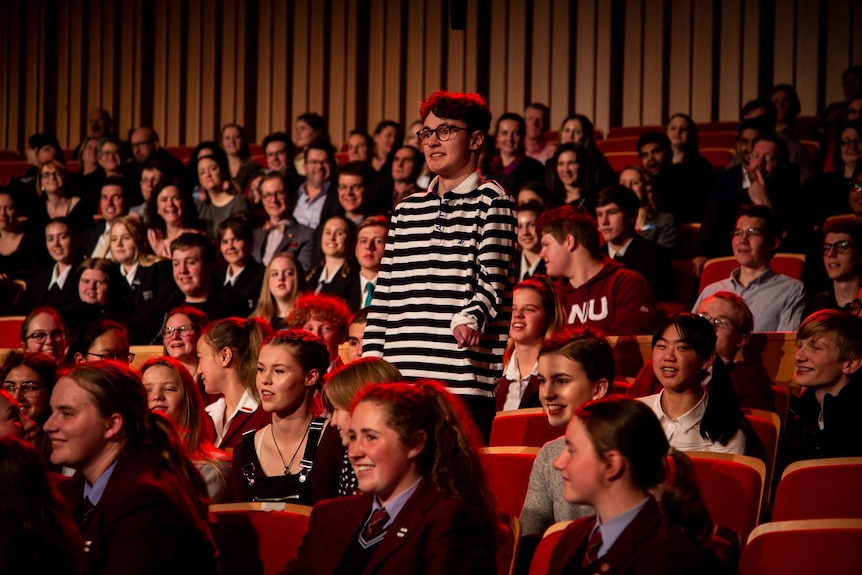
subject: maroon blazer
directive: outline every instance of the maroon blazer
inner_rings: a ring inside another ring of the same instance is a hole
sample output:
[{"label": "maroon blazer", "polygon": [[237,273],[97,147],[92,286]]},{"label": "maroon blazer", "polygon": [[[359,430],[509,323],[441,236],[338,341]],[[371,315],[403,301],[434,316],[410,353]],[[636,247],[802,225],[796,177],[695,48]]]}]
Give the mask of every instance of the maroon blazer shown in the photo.
[{"label": "maroon blazer", "polygon": [[[528,408],[541,407],[538,393],[539,389],[539,381],[538,376],[532,375],[529,379],[527,386],[524,391],[519,405],[519,409]],[[496,392],[496,411],[502,411],[505,403],[511,381],[504,376],[500,380]]]},{"label": "maroon blazer", "polygon": [[259,404],[257,410],[250,412],[238,411],[229,424],[221,443],[218,448],[222,450],[233,449],[241,443],[243,432],[250,430],[258,430],[271,423],[272,417],[270,413],[264,411]]},{"label": "maroon blazer", "polygon": [[650,498],[644,506],[603,557],[589,566],[582,567],[583,558],[590,535],[596,523],[596,515],[576,520],[566,529],[554,549],[550,561],[548,575],[570,574],[574,575],[600,573],[604,575],[626,574],[631,575],[693,575],[709,572],[711,568],[704,566],[704,555],[680,529],[668,521],[654,500]]},{"label": "maroon blazer", "polygon": [[[423,479],[414,493],[391,524],[364,570],[355,573],[366,575],[419,575],[424,573],[430,575],[495,574],[495,530],[479,509],[462,499],[441,494],[428,479]],[[337,570],[341,559],[371,513],[373,497],[370,493],[355,496],[326,500],[315,506],[310,516],[309,527],[295,559],[291,560],[281,574],[332,574]]]},{"label": "maroon blazer", "polygon": [[[161,575],[215,574],[219,573],[216,548],[208,526],[172,472],[168,471],[154,453],[147,449],[121,455],[99,502],[94,508],[82,532],[85,543],[86,560],[84,574]],[[70,509],[78,510],[83,502],[84,476],[80,473],[58,485],[59,491]]]}]

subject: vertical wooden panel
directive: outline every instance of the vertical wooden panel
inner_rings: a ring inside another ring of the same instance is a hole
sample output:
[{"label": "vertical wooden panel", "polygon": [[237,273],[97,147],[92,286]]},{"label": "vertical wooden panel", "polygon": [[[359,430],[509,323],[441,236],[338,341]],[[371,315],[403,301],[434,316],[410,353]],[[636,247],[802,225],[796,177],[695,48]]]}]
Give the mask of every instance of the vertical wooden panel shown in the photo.
[{"label": "vertical wooden panel", "polygon": [[135,27],[136,21],[134,12],[135,2],[125,2],[117,5],[119,20],[119,70],[118,85],[119,107],[115,117],[119,125],[123,127],[123,134],[136,126],[133,117],[134,93],[135,89],[134,80],[134,61],[135,57],[134,42]]},{"label": "vertical wooden panel", "polygon": [[333,140],[339,142],[344,142],[351,128],[345,125],[345,108],[347,87],[345,80],[348,54],[347,45],[347,21],[346,6],[344,0],[334,0],[332,7],[332,15],[331,58],[328,64],[330,68],[330,79],[329,108],[325,111],[329,124],[330,134]]},{"label": "vertical wooden panel", "polygon": [[449,24],[443,20],[443,0],[426,0],[425,24],[426,28],[424,63],[423,93],[427,95],[443,87],[442,68],[443,61],[441,56],[444,52],[442,36],[443,27]]},{"label": "vertical wooden panel", "polygon": [[216,8],[211,2],[204,2],[201,8],[201,18],[199,22],[190,24],[201,28],[201,75],[200,110],[201,122],[197,141],[211,140],[217,137],[219,128],[219,117],[216,110],[216,92],[218,88],[216,69],[217,47],[217,40],[220,44],[220,34],[217,28],[216,19]]},{"label": "vertical wooden panel", "polygon": [[759,60],[759,30],[761,17],[759,3],[746,2],[743,11],[742,60],[742,94],[740,108],[745,102],[758,97],[759,88],[758,84],[760,71]]},{"label": "vertical wooden panel", "polygon": [[24,105],[24,128],[27,135],[40,131],[42,124],[40,111],[43,107],[43,96],[42,92],[44,69],[43,41],[44,15],[42,11],[40,2],[29,2],[25,8],[26,20],[24,28],[27,40],[24,51],[27,67],[24,71],[25,98]]},{"label": "vertical wooden panel", "polygon": [[741,44],[742,22],[742,8],[740,0],[724,0],[721,5],[721,23],[719,84],[718,121],[732,121],[737,119],[740,106],[741,80]]},{"label": "vertical wooden panel", "polygon": [[671,80],[668,84],[668,113],[672,114],[680,112],[689,113],[691,106],[691,94],[690,89],[692,76],[691,72],[692,32],[691,24],[692,14],[691,2],[687,0],[673,0],[671,9],[670,50],[670,67],[669,72]]},{"label": "vertical wooden panel", "polygon": [[464,64],[465,52],[465,31],[448,29],[446,44],[447,68],[446,86],[448,90],[461,92],[465,90]]},{"label": "vertical wooden panel", "polygon": [[168,17],[167,0],[156,0],[153,6],[154,14],[153,18],[154,24],[153,85],[153,126],[160,134],[165,145],[174,145],[175,139],[175,132],[168,129],[167,114],[168,58]]},{"label": "vertical wooden panel", "polygon": [[818,27],[811,24],[818,21],[819,13],[818,0],[798,0],[797,26],[796,63],[794,78],[794,84],[800,99],[802,115],[816,115],[818,110],[817,105],[818,77],[818,46],[819,40]]},{"label": "vertical wooden panel", "polygon": [[219,54],[221,74],[220,90],[219,121],[219,128],[225,124],[235,122],[244,125],[244,119],[239,117],[240,110],[237,106],[237,95],[242,92],[242,85],[237,82],[237,70],[243,61],[237,53],[238,45],[238,0],[223,0],[222,6],[223,14],[219,46]]},{"label": "vertical wooden panel", "polygon": [[713,0],[702,0],[694,3],[693,24],[692,71],[691,110],[690,114],[696,122],[707,122],[712,120],[711,114],[713,97],[713,59]]},{"label": "vertical wooden panel", "polygon": [[550,82],[552,66],[552,34],[547,33],[552,29],[552,18],[553,2],[547,1],[532,3],[533,17],[533,27],[532,34],[533,38],[529,80],[528,87],[528,102],[540,102],[550,105]]},{"label": "vertical wooden panel", "polygon": [[[274,131],[272,127],[273,53],[273,8],[271,0],[263,0],[259,3],[258,45],[257,61],[258,67],[256,113],[256,124],[258,133],[264,135]],[[289,27],[284,29],[291,29],[290,26],[296,23],[280,23]],[[297,42],[296,32],[294,28],[294,43]]]},{"label": "vertical wooden panel", "polygon": [[775,6],[774,51],[774,68],[772,84],[785,83],[793,85],[795,81],[794,74],[795,67],[794,58],[794,48],[798,39],[795,35],[795,20],[794,3],[786,2],[777,2]]},{"label": "vertical wooden panel", "polygon": [[200,25],[202,14],[202,0],[188,0],[189,18],[190,25],[186,31],[187,44],[186,99],[185,112],[186,118],[184,143],[188,146],[200,141],[201,125],[202,68],[202,32]]},{"label": "vertical wooden panel", "polygon": [[69,24],[71,20],[71,3],[63,3],[57,7],[57,28],[56,35],[57,47],[56,58],[57,68],[56,73],[57,77],[56,92],[56,134],[61,146],[69,148],[71,138],[69,122],[70,118],[69,109],[70,94],[69,85],[69,71],[71,67],[70,48],[71,42]]},{"label": "vertical wooden panel", "polygon": [[418,104],[425,97],[424,84],[424,68],[425,31],[424,22],[425,4],[424,0],[418,0],[407,4],[407,20],[410,33],[406,48],[406,55],[408,63],[406,68],[405,89],[405,112],[406,116],[405,123],[408,124],[419,117]]},{"label": "vertical wooden panel", "polygon": [[82,115],[88,112],[83,94],[84,88],[82,78],[84,67],[84,39],[83,28],[84,24],[82,0],[75,0],[72,4],[68,26],[70,40],[68,49],[70,66],[71,71],[68,83],[69,97],[66,112],[69,116],[69,126],[70,140],[67,145],[71,147],[77,145],[88,130],[88,120],[82,126]]},{"label": "vertical wooden panel", "polygon": [[851,30],[852,22],[847,16],[850,12],[850,0],[829,0],[827,4],[827,26],[828,32],[826,36],[825,100],[824,104],[844,100],[841,76],[843,71],[847,66],[847,57],[851,50]]},{"label": "vertical wooden panel", "polygon": [[[550,130],[556,130],[574,105],[575,96],[570,91],[570,50],[567,49],[571,42],[569,30],[571,16],[569,3],[559,0],[555,0],[551,7],[549,28],[551,32],[548,36],[551,48],[548,58],[549,65],[548,70],[550,80],[547,103],[550,109]],[[590,36],[589,50],[585,50],[584,58],[589,72],[589,83],[592,87],[593,76],[591,67],[594,61],[594,47]],[[589,10],[594,10],[594,1],[584,1],[579,3],[578,10],[581,5],[587,6]],[[580,81],[582,70],[579,65],[575,94],[581,88]],[[592,19],[586,31],[592,31],[595,27]],[[579,27],[577,34],[578,42],[582,41],[580,31],[584,27]],[[577,51],[576,58],[580,58],[580,50]]]},{"label": "vertical wooden panel", "polygon": [[509,70],[506,87],[507,92],[506,111],[523,114],[525,107],[525,84],[527,80],[526,69],[527,65],[526,56],[526,38],[524,32],[527,13],[526,0],[510,0],[508,27],[508,41],[507,64]]},{"label": "vertical wooden panel", "polygon": [[121,111],[115,87],[115,61],[117,57],[114,40],[116,36],[115,16],[116,4],[111,0],[105,0],[102,5],[101,15],[99,21],[99,28],[91,29],[91,36],[101,33],[103,38],[100,51],[102,72],[101,93],[101,101],[112,108],[115,120],[115,129],[123,136],[130,126],[123,124],[118,116]]},{"label": "vertical wooden panel", "polygon": [[383,64],[385,56],[385,0],[369,0],[369,49],[368,72],[368,105],[367,110],[368,124],[366,131],[373,129],[373,124],[383,118],[384,82]]},{"label": "vertical wooden panel", "polygon": [[[309,74],[308,57],[310,49],[309,34],[309,14],[307,2],[294,2],[294,39],[292,108],[292,120],[298,115],[309,110],[308,93],[308,84]],[[277,34],[277,28],[272,33]]]},{"label": "vertical wooden panel", "polygon": [[642,63],[643,39],[642,34],[643,0],[626,0],[625,6],[623,71],[622,98],[622,119],[623,125],[639,125],[641,121],[641,100],[643,76]]},{"label": "vertical wooden panel", "polygon": [[[247,45],[247,20],[245,2],[237,6],[235,19],[225,25],[234,25],[236,32],[237,45],[235,53],[235,61],[231,64],[235,69],[235,97],[233,113],[224,119],[226,122],[235,121],[246,127],[250,119],[246,115],[245,92],[247,78],[254,77],[252,70],[246,71],[246,61],[247,53],[250,49]],[[261,141],[263,136],[258,128],[255,134],[249,133],[248,137],[254,141]],[[257,37],[251,34],[252,39]]]},{"label": "vertical wooden panel", "polygon": [[6,61],[0,68],[0,149],[17,150],[17,143],[13,142],[15,132],[11,130],[10,97],[11,86],[10,69],[12,61],[11,31],[15,24],[12,14],[13,10],[13,2],[0,3],[0,58],[5,57]]},{"label": "vertical wooden panel", "polygon": [[490,34],[491,40],[490,52],[492,56],[490,60],[489,83],[489,105],[494,118],[507,111],[506,93],[508,69],[506,58],[501,58],[500,54],[506,54],[508,29],[507,14],[507,6],[505,1],[491,4],[491,20],[490,24],[491,30]]},{"label": "vertical wooden panel", "polygon": [[183,78],[182,71],[183,43],[184,31],[181,26],[182,18],[182,5],[178,2],[168,0],[168,40],[167,63],[168,68],[166,90],[167,97],[166,118],[166,131],[169,136],[168,141],[175,146],[185,143],[183,136],[183,97],[182,88]]},{"label": "vertical wooden panel", "polygon": [[613,72],[611,68],[612,20],[613,16],[611,2],[599,2],[597,6],[597,21],[596,32],[597,36],[596,49],[596,79],[594,123],[595,127],[600,129],[607,133],[610,127],[611,76]]},{"label": "vertical wooden panel", "polygon": [[[654,125],[662,124],[665,120],[662,116],[663,88],[665,72],[663,59],[664,31],[664,5],[662,0],[647,0],[647,5],[643,15],[644,22],[643,31],[644,36],[643,49],[643,59],[641,119],[643,124]],[[671,78],[676,79],[671,69],[668,73]]]},{"label": "vertical wooden panel", "polygon": [[344,124],[346,132],[355,128],[357,123],[357,89],[353,88],[359,84],[357,72],[357,58],[356,53],[358,49],[358,10],[357,3],[350,0],[347,0],[347,26],[348,30],[347,39],[347,49],[349,53],[347,60],[347,72],[345,78],[346,89],[345,100],[345,115]]},{"label": "vertical wooden panel", "polygon": [[[577,20],[575,62],[575,82],[573,99],[574,111],[595,119],[596,65],[598,54],[597,47],[597,17],[596,0],[584,0],[577,4]],[[562,54],[554,53],[553,81],[554,85],[553,91],[555,98],[563,90],[568,90],[569,62],[568,51],[564,50]],[[559,0],[555,3],[554,16],[554,41],[556,45],[568,40],[568,28],[569,24],[568,3]],[[552,105],[552,114],[556,114],[553,126],[559,127],[563,119],[569,115],[568,102],[565,111],[561,110],[555,112],[556,104]]]},{"label": "vertical wooden panel", "polygon": [[325,19],[325,9],[324,2],[312,2],[310,6],[309,23],[309,49],[308,56],[309,60],[308,81],[307,109],[321,114],[325,114],[324,103],[324,94],[326,90],[325,61],[325,33],[324,29]]},{"label": "vertical wooden panel", "polygon": [[[478,88],[478,80],[477,78],[479,66],[478,60],[478,38],[480,33],[479,28],[485,29],[487,22],[479,21],[478,12],[478,0],[467,0],[467,27],[465,43],[465,61],[464,68],[465,80],[464,89],[469,92],[477,92]],[[408,113],[405,122],[408,125],[412,116],[409,112],[409,106],[410,102],[408,99]],[[483,61],[482,65],[483,69],[486,65]],[[487,97],[487,93],[482,95]]]},{"label": "vertical wooden panel", "polygon": [[[400,0],[387,0],[386,7],[386,22],[384,66],[385,84],[383,106],[383,118],[400,121],[400,111],[402,96],[400,89],[401,83],[401,61],[402,57],[401,44],[401,5]],[[450,41],[453,34],[459,34],[450,32]],[[464,72],[458,72],[459,76]],[[463,32],[459,33],[463,36]]]},{"label": "vertical wooden panel", "polygon": [[270,121],[267,133],[284,130],[291,124],[290,111],[288,107],[288,95],[290,90],[289,61],[289,48],[287,35],[275,32],[279,30],[289,29],[290,19],[287,2],[275,2],[273,6],[273,25],[272,45],[266,48],[271,50],[271,61],[270,65],[271,75],[270,83],[271,89]]}]

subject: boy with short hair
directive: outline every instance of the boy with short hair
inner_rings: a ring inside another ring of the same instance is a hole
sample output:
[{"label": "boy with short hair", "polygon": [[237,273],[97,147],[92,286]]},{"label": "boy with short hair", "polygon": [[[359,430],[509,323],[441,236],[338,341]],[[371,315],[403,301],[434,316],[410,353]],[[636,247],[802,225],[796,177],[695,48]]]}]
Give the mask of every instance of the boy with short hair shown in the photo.
[{"label": "boy with short hair", "polygon": [[649,284],[641,275],[604,255],[595,220],[582,210],[570,205],[552,209],[542,214],[537,221],[542,246],[540,255],[545,262],[548,275],[559,279],[556,286],[565,323],[591,327],[610,335],[639,335],[652,333],[655,320],[655,307]]},{"label": "boy with short hair", "polygon": [[862,319],[849,313],[837,310],[821,310],[810,315],[801,324],[797,333],[795,358],[796,370],[795,385],[804,388],[801,396],[791,402],[791,416],[788,422],[788,462],[799,459],[862,456],[862,369]]},{"label": "boy with short hair", "polygon": [[509,323],[515,236],[514,204],[510,195],[495,182],[483,180],[477,166],[492,116],[486,102],[478,95],[437,91],[419,106],[423,127],[417,134],[430,170],[437,175],[425,192],[412,194],[401,201],[395,209],[367,323],[362,355],[382,357],[396,366],[407,379],[430,378],[441,380],[452,393],[458,394],[487,437],[495,411],[494,390],[502,371],[502,359]]}]

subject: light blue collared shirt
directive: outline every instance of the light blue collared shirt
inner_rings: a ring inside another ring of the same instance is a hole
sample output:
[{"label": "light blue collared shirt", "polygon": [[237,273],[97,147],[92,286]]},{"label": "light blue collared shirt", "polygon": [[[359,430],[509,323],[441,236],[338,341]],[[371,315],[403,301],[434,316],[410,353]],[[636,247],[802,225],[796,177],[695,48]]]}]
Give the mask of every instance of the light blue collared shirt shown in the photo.
[{"label": "light blue collared shirt", "polygon": [[[389,519],[383,528],[387,529],[391,525],[404,506],[414,493],[422,480],[422,477],[411,486],[403,492],[392,499],[385,507],[389,515]],[[373,513],[382,507],[377,496],[375,496],[367,523]]]},{"label": "light blue collared shirt", "polygon": [[89,481],[85,481],[84,490],[84,497],[89,499],[90,503],[94,506],[98,504],[103,494],[109,480],[118,462],[116,461],[106,469],[94,484],[90,485]]},{"label": "light blue collared shirt", "polygon": [[305,188],[306,184],[300,185],[297,191],[297,202],[294,208],[292,219],[309,228],[316,229],[319,225],[324,205],[330,191],[330,186],[331,182],[328,181],[323,184],[321,193],[313,200],[309,201]]},{"label": "light blue collared shirt", "polygon": [[602,544],[597,554],[597,558],[603,557],[648,501],[649,496],[632,508],[603,524],[597,515],[597,521],[596,528],[601,528],[602,540]]}]

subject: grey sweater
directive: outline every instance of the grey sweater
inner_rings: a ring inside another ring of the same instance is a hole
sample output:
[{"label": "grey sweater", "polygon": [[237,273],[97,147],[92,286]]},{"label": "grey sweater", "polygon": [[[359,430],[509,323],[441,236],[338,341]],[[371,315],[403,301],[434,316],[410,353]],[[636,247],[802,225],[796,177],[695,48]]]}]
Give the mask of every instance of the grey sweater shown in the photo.
[{"label": "grey sweater", "polygon": [[552,463],[565,447],[565,437],[560,437],[545,444],[538,453],[532,469],[527,493],[521,514],[522,536],[533,535],[540,535],[555,522],[571,520],[595,514],[595,510],[591,506],[568,503],[563,497],[564,485],[559,472],[552,467]]}]

